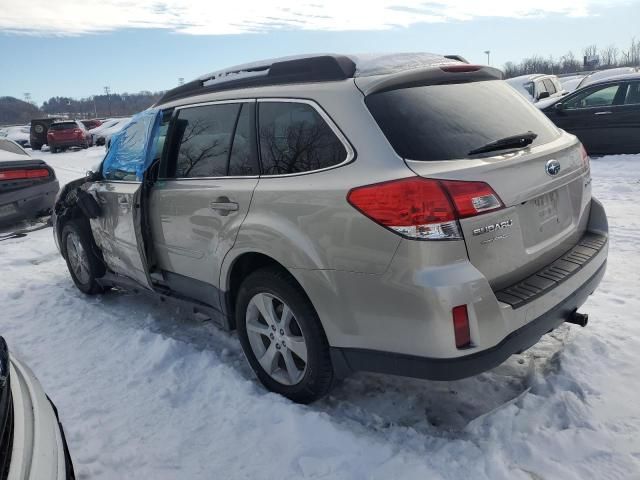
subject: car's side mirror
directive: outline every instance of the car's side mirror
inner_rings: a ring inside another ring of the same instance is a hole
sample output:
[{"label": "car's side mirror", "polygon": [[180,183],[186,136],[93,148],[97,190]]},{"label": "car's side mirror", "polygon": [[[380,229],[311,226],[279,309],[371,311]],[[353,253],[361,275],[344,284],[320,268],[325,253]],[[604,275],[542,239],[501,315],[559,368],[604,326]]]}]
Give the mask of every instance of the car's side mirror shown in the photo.
[{"label": "car's side mirror", "polygon": [[543,91],[545,92],[541,92],[538,96],[538,100],[541,100],[550,97],[550,93],[547,91]]},{"label": "car's side mirror", "polygon": [[559,102],[555,104],[554,107],[555,110],[560,112],[565,110],[565,104],[561,102]]}]

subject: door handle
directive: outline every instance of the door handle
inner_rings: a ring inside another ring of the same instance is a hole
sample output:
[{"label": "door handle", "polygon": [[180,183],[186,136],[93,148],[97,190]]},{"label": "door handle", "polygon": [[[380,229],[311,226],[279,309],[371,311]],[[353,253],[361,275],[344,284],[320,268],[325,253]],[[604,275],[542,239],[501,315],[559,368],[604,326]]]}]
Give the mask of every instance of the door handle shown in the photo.
[{"label": "door handle", "polygon": [[603,111],[601,112],[595,112],[594,116],[595,115],[607,115],[613,113],[610,111]]},{"label": "door handle", "polygon": [[209,207],[213,210],[224,216],[230,213],[238,211],[239,207],[238,203],[232,201],[227,197],[219,197],[214,201],[210,202]]}]

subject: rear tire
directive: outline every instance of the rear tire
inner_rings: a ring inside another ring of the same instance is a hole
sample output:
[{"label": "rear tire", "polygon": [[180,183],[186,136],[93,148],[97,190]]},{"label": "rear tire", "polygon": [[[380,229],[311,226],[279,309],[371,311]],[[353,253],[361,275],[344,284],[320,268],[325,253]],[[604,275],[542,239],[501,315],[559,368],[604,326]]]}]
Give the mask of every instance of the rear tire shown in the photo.
[{"label": "rear tire", "polygon": [[248,276],[239,288],[236,304],[236,325],[245,356],[261,382],[267,389],[299,403],[310,403],[326,395],[332,388],[334,376],[327,339],[315,309],[299,286],[286,272],[276,268],[264,268],[256,271]]},{"label": "rear tire", "polygon": [[50,149],[50,153],[52,154],[56,154],[58,150],[57,151],[57,147],[55,147],[51,146]]},{"label": "rear tire", "polygon": [[86,294],[91,295],[101,293],[105,290],[98,284],[97,279],[105,275],[106,269],[102,260],[96,253],[97,249],[89,228],[86,224],[76,220],[70,220],[64,227],[62,231],[61,242],[62,251],[72,278],[77,288]]}]

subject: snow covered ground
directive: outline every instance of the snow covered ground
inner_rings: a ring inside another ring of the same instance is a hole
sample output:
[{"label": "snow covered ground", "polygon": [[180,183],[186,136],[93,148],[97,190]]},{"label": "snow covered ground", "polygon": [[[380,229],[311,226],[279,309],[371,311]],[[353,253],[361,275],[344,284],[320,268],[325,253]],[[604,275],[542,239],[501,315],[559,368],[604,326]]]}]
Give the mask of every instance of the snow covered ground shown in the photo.
[{"label": "snow covered ground", "polygon": [[[594,194],[605,203],[611,226],[610,257],[607,276],[582,310],[590,314],[589,327],[563,326],[523,355],[515,356],[494,371],[460,381],[440,383],[359,373],[341,384],[328,399],[310,406],[298,406],[261,388],[246,364],[236,337],[139,296],[115,292],[101,297],[85,297],[74,286],[54,245],[50,228],[35,232],[26,237],[0,242],[0,331],[13,351],[30,365],[59,409],[79,479],[208,479],[215,478],[288,479],[309,478],[354,479],[640,479],[640,168],[640,155],[597,158],[592,163]],[[100,160],[105,150],[99,147],[54,155],[38,154],[55,168],[62,183],[77,177]]]}]

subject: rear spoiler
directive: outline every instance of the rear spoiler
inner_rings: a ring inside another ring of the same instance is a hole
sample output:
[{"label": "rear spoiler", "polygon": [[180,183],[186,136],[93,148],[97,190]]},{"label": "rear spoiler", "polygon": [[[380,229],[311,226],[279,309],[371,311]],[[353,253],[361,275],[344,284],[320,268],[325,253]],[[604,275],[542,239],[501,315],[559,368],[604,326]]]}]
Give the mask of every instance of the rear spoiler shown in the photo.
[{"label": "rear spoiler", "polygon": [[492,67],[462,63],[463,64],[444,64],[439,66],[414,69],[380,77],[359,77],[355,79],[358,87],[366,96],[377,93],[404,88],[431,85],[472,82],[490,80],[503,80],[503,74],[501,70]]}]

